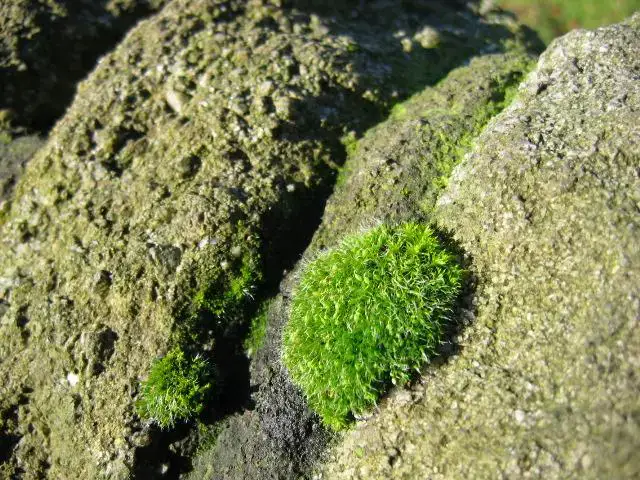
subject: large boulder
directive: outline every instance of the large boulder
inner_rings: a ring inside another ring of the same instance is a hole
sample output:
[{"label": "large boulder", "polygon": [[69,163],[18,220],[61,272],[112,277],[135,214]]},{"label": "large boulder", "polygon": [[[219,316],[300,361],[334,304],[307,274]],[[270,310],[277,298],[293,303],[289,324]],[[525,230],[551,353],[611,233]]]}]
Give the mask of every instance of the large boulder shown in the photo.
[{"label": "large boulder", "polygon": [[[426,88],[409,100],[396,105],[389,119],[368,131],[364,138],[357,141],[352,138],[347,143],[348,158],[339,176],[335,190],[326,204],[323,220],[304,256],[313,257],[318,250],[335,245],[345,235],[381,221],[424,220],[433,209],[438,193],[442,191],[452,169],[469,147],[469,142],[509,101],[514,90],[536,61],[536,47],[512,37],[504,48],[490,48],[480,52],[466,65],[453,70],[434,86]],[[191,478],[299,478],[322,451],[329,438],[318,419],[305,405],[304,398],[296,387],[292,385],[280,360],[282,329],[287,320],[291,295],[298,279],[298,266],[280,284],[280,293],[270,304],[267,312],[268,322],[264,344],[252,357],[251,378],[255,408],[230,417],[225,421],[214,446],[196,457]],[[441,17],[432,24],[437,29],[447,28]],[[505,25],[505,17],[492,17],[492,23]]]},{"label": "large boulder", "polygon": [[[440,79],[450,69],[483,52],[507,50],[518,44],[521,33],[512,22],[481,20],[469,10],[438,6],[430,2],[354,2],[350,8],[328,9],[327,2],[231,1],[174,0],[155,16],[134,28],[116,50],[102,59],[92,74],[80,84],[74,101],[27,168],[0,217],[0,421],[2,473],[30,478],[121,478],[179,473],[180,455],[152,425],[137,418],[133,402],[153,360],[178,344],[204,355],[218,367],[217,389],[243,391],[239,358],[246,317],[261,281],[276,282],[310,235],[339,166],[345,158],[345,146],[382,117],[393,103]],[[221,392],[221,408],[240,410],[246,401]]]},{"label": "large boulder", "polygon": [[442,230],[449,232],[468,256],[477,287],[448,358],[429,367],[412,389],[395,391],[381,405],[378,414],[347,433],[324,468],[324,478],[636,478],[640,470],[640,404],[638,400],[640,355],[639,312],[640,251],[638,210],[640,203],[640,132],[638,113],[640,105],[640,14],[623,23],[594,31],[575,31],[553,42],[518,92],[514,102],[474,138],[472,150],[457,167],[431,215]]}]

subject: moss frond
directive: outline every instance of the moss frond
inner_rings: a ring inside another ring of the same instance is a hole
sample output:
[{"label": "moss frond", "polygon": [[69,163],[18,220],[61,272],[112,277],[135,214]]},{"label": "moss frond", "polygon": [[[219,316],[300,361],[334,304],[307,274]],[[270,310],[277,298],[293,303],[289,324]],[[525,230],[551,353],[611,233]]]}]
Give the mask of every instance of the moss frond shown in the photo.
[{"label": "moss frond", "polygon": [[153,364],[148,378],[142,385],[139,399],[136,403],[136,411],[141,418],[150,420],[158,424],[162,428],[171,428],[176,421],[189,419],[200,413],[204,405],[205,397],[211,386],[211,373],[207,361],[199,355],[190,358],[179,348],[174,348]]},{"label": "moss frond", "polygon": [[434,355],[446,320],[461,286],[463,271],[455,262],[454,257],[443,248],[429,227],[409,222],[396,228],[382,225],[364,234],[346,238],[338,248],[323,254],[306,266],[293,298],[290,319],[284,331],[283,358],[293,380],[304,392],[310,405],[321,417],[326,425],[336,430],[345,427],[353,416],[363,414],[372,408],[390,384],[405,384],[420,366]]}]

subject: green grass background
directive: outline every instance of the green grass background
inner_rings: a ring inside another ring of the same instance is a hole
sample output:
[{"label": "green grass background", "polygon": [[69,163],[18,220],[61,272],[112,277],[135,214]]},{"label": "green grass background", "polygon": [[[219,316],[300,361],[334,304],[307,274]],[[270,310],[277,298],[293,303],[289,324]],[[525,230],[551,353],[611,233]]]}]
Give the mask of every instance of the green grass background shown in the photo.
[{"label": "green grass background", "polygon": [[600,26],[618,22],[640,10],[640,0],[503,0],[496,0],[497,5],[516,14],[521,21],[538,32],[543,41],[548,43],[556,37],[576,28],[583,28],[592,29]]}]

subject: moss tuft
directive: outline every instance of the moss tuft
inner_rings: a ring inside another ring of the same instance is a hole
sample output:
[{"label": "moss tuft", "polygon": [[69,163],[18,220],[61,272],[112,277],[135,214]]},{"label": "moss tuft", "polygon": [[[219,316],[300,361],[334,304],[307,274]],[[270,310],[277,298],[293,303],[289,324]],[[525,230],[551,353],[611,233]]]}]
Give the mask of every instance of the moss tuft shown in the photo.
[{"label": "moss tuft", "polygon": [[256,253],[250,252],[243,256],[237,270],[232,272],[228,277],[225,284],[221,286],[218,281],[205,284],[196,294],[193,299],[193,306],[198,310],[206,310],[219,317],[229,316],[242,308],[247,298],[252,298],[252,293],[261,278],[259,267],[260,260]]},{"label": "moss tuft", "polygon": [[189,358],[180,348],[176,347],[167,353],[167,355],[155,362],[152,367],[148,378],[142,385],[139,399],[136,403],[136,411],[141,418],[150,420],[158,424],[162,428],[172,428],[176,421],[189,419],[199,414],[202,410],[206,395],[211,387],[211,371],[207,361],[198,355]]},{"label": "moss tuft", "polygon": [[248,335],[244,342],[244,348],[248,356],[251,357],[261,348],[264,343],[264,339],[266,334],[268,317],[269,301],[264,301],[255,316],[253,317]]},{"label": "moss tuft", "polygon": [[310,405],[321,417],[326,425],[335,430],[345,427],[354,415],[361,415],[375,405],[379,397],[390,384],[403,384],[410,380],[412,373],[435,354],[445,322],[461,286],[463,271],[455,262],[453,256],[442,247],[429,227],[413,223],[409,223],[398,227],[380,226],[363,235],[347,237],[339,247],[320,256],[306,267],[294,295],[290,320],[285,328],[283,358],[293,380],[304,392]]}]

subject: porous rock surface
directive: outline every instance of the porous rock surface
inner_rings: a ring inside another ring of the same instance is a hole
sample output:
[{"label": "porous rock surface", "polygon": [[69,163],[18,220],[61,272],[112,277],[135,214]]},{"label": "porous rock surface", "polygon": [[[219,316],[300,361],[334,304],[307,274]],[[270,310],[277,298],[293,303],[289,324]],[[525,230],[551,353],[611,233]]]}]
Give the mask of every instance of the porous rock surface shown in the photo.
[{"label": "porous rock surface", "polygon": [[[121,478],[179,474],[180,467],[169,453],[154,450],[157,429],[135,416],[134,402],[151,362],[180,338],[183,323],[196,317],[208,321],[199,347],[225,369],[225,359],[215,358],[216,340],[231,351],[242,319],[200,312],[193,300],[199,292],[220,300],[232,282],[242,283],[248,304],[261,279],[277,274],[309,232],[309,226],[345,154],[340,138],[357,136],[379,119],[392,103],[437,80],[452,67],[481,52],[502,50],[517,39],[517,27],[508,22],[484,21],[470,11],[423,2],[357,2],[340,2],[338,10],[323,2],[173,0],[157,15],[136,26],[116,50],[103,58],[90,76],[79,84],[74,101],[30,163],[16,187],[12,203],[4,202],[0,217],[0,441],[3,476],[30,478]],[[230,440],[230,450],[240,444]]]},{"label": "porous rock surface", "polygon": [[13,188],[28,161],[43,143],[42,138],[69,105],[79,80],[95,66],[99,56],[114,46],[137,20],[162,6],[167,0],[75,0],[71,1],[55,0],[38,1],[32,0],[4,0],[0,5],[0,84],[2,91],[0,102],[0,211],[7,207],[4,202],[10,201]]},{"label": "porous rock surface", "polygon": [[[472,50],[470,67],[455,69],[456,73],[448,75],[450,68],[467,62],[441,64],[442,60],[427,64],[430,71],[428,84],[437,83],[406,103],[401,110],[393,114],[394,124],[403,136],[395,141],[396,132],[373,129],[368,132],[365,140],[357,141],[358,135],[349,135],[344,141],[348,156],[345,171],[356,170],[355,162],[366,162],[369,157],[375,171],[381,157],[371,149],[360,148],[360,144],[375,142],[389,159],[407,158],[406,173],[413,176],[421,157],[401,156],[409,149],[398,149],[421,124],[411,115],[404,115],[405,110],[424,111],[423,119],[433,110],[442,114],[429,126],[423,126],[425,133],[423,140],[437,135],[438,128],[447,127],[463,138],[465,129],[486,121],[485,117],[502,103],[507,86],[517,83],[532,60],[538,44],[505,16],[497,15],[484,18],[456,14],[448,8],[433,9],[436,15],[423,18],[416,30],[419,34],[398,37],[408,50],[408,43],[415,42],[414,48],[424,45],[438,45],[434,52],[443,52],[454,44],[458,50],[465,43]],[[268,314],[268,326],[264,345],[252,358],[250,369],[254,408],[226,419],[214,445],[197,455],[193,461],[194,470],[188,478],[199,479],[308,478],[309,468],[320,456],[330,436],[319,423],[318,417],[307,409],[303,396],[291,383],[280,361],[282,328],[287,319],[290,296],[297,280],[297,269],[285,277],[280,286],[280,293],[271,303]],[[338,179],[340,193],[334,193],[329,200],[327,211],[338,203],[346,207],[342,211],[345,228],[328,230],[325,242],[338,240],[346,228],[348,222],[358,225],[358,220],[369,214],[349,197],[344,203],[334,200],[339,195],[349,195],[354,188]],[[373,183],[386,180],[374,172],[359,190],[359,195],[368,197],[370,204],[388,205],[387,199],[368,189]],[[387,13],[400,26],[407,18],[389,1],[392,10],[380,10],[377,17],[368,17],[374,24]],[[422,178],[429,183],[436,173],[427,169]],[[312,252],[321,247],[317,239],[307,251]],[[423,192],[419,178],[414,178],[414,186]],[[381,188],[389,191],[393,181],[387,181]],[[447,33],[456,31],[454,38]],[[456,111],[445,115],[448,109]]]},{"label": "porous rock surface", "polygon": [[43,132],[64,112],[74,93],[77,82],[93,68],[98,56],[110,49],[137,20],[166,4],[168,0],[3,0],[0,4],[0,83],[3,93],[0,99],[0,111],[11,115],[16,125]]},{"label": "porous rock surface", "polygon": [[43,139],[37,135],[22,134],[14,135],[8,131],[2,132],[0,128],[0,212],[8,210],[10,200],[12,195],[14,185],[16,184],[29,160],[44,143]]},{"label": "porous rock surface", "polygon": [[639,317],[640,243],[638,239],[640,192],[638,169],[640,162],[640,14],[623,23],[591,32],[577,30],[553,42],[519,91],[514,103],[491,121],[473,143],[472,150],[455,170],[433,213],[440,228],[449,232],[467,254],[477,283],[474,315],[455,340],[459,351],[445,362],[431,366],[411,389],[395,391],[382,403],[376,416],[348,431],[324,468],[322,478],[433,478],[635,478],[639,475],[640,405],[638,401],[640,354]]}]

